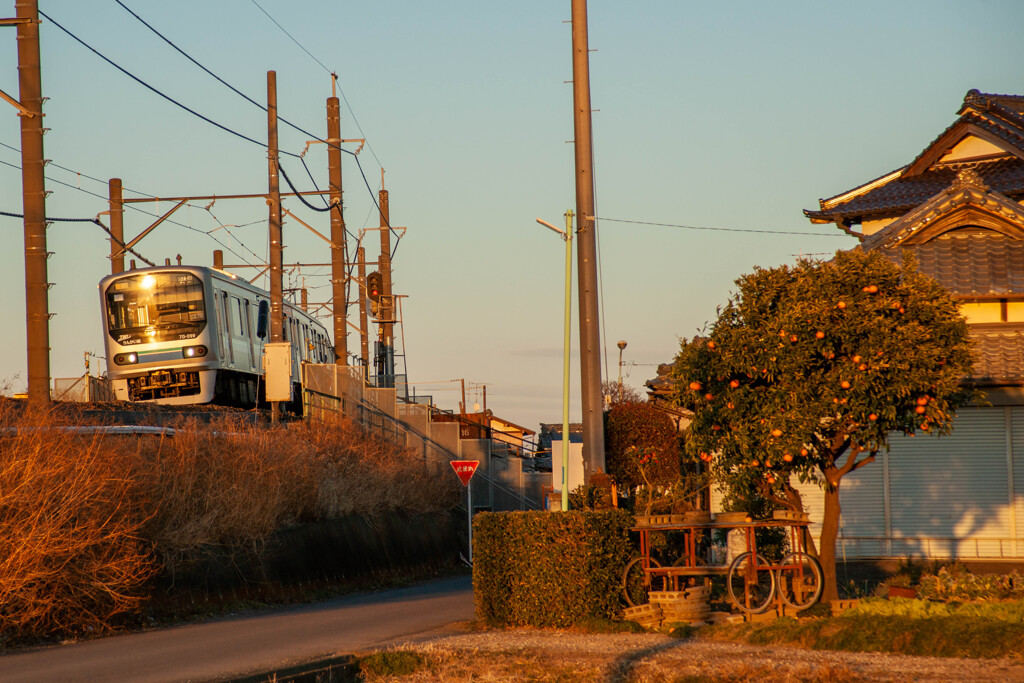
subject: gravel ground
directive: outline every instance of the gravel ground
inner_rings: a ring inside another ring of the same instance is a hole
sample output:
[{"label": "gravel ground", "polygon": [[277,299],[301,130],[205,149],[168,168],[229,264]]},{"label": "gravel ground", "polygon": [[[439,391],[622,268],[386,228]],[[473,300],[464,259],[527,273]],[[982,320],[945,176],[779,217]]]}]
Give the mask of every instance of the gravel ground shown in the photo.
[{"label": "gravel ground", "polygon": [[657,634],[579,634],[531,629],[516,629],[455,635],[404,647],[427,655],[434,664],[415,673],[378,679],[399,682],[446,681],[588,681],[638,683],[652,683],[666,681],[911,681],[1024,681],[1024,659],[987,660],[921,657],[889,654],[819,651],[773,646],[765,647],[691,639],[681,640]]}]

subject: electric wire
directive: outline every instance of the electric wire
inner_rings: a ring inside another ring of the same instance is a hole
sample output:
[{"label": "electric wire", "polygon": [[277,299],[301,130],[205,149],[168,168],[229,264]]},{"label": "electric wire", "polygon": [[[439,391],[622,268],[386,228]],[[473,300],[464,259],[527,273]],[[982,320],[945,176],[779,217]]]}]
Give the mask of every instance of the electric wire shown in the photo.
[{"label": "electric wire", "polygon": [[[204,231],[189,225],[181,223],[172,219],[167,219],[163,221],[207,236],[230,253],[249,265],[251,265],[246,258],[236,252],[216,237],[211,234],[214,231]],[[87,194],[105,201],[109,201],[109,197],[76,186],[51,177],[47,176],[45,181],[55,183]],[[156,218],[160,217],[159,215],[142,209],[131,204],[124,204],[125,207],[148,216]],[[246,245],[240,240],[238,240],[239,244],[245,248],[254,257],[259,260],[264,260],[256,254]],[[13,168],[20,171],[21,167],[15,164],[0,160],[0,164]],[[143,257],[136,254],[141,259],[149,263],[149,261]],[[7,148],[16,149],[8,145],[0,142]],[[63,167],[58,167],[71,172],[75,172]],[[84,177],[92,177],[82,174],[78,174]]]},{"label": "electric wire", "polygon": [[[337,75],[328,68],[307,49],[278,22],[260,5],[255,0],[251,0],[255,6],[261,10],[277,27],[301,49],[309,56],[337,81]],[[366,136],[362,129],[354,112],[343,90],[339,86],[339,91],[348,111],[352,118],[353,122],[378,166],[383,169],[383,166],[375,153],[371,144],[366,140]]]},{"label": "electric wire", "polygon": [[312,59],[324,69],[328,74],[332,74],[331,70],[327,67],[307,49],[279,23],[255,0],[251,0],[254,5],[287,36]]},{"label": "electric wire", "polygon": [[[665,227],[696,230],[749,233],[780,235],[848,237],[844,234],[821,232],[782,231],[761,229],[727,228],[721,227],[699,226],[632,220],[610,218],[601,216],[600,220],[608,222]],[[594,216],[595,221],[599,217]]]},{"label": "electric wire", "polygon": [[[230,134],[261,147],[267,147],[264,143],[243,134],[200,113],[166,94],[130,72],[112,60],[101,53],[44,12],[40,9],[38,13],[52,23],[73,39],[115,68],[152,92],[200,119]],[[297,158],[298,154],[286,151],[280,151],[280,153]]]},{"label": "electric wire", "polygon": [[[243,93],[218,76],[191,56],[125,5],[121,0],[114,0],[126,11],[182,55],[206,73],[244,99],[266,112],[266,107]],[[279,116],[280,121],[309,137],[328,145],[350,155],[356,160],[359,171],[368,192],[379,214],[380,208],[356,153],[342,148],[337,144],[332,143],[302,128]],[[308,54],[333,76],[332,72],[318,60],[289,33],[263,8],[253,0],[254,4],[297,45]],[[352,117],[365,142],[365,136],[342,89],[341,94]],[[394,248],[391,256],[393,260],[402,236],[392,229],[396,239]],[[312,206],[300,196],[301,202],[313,211],[323,211]],[[367,147],[380,167],[380,162],[373,150],[371,145],[367,142]],[[281,169],[282,173],[294,192],[298,192],[288,178],[286,173]],[[303,155],[286,154],[297,157],[305,164]],[[354,237],[346,228],[346,232],[350,237]],[[339,204],[339,211],[343,210]]]},{"label": "electric wire", "polygon": [[[115,0],[121,7],[175,50],[203,71],[236,94],[263,111],[267,112],[267,107],[239,90],[209,69],[190,55],[119,0]],[[278,116],[279,121],[310,138],[332,146],[347,154],[354,155],[354,152],[342,148],[338,145],[329,142],[293,123],[283,117]]]}]

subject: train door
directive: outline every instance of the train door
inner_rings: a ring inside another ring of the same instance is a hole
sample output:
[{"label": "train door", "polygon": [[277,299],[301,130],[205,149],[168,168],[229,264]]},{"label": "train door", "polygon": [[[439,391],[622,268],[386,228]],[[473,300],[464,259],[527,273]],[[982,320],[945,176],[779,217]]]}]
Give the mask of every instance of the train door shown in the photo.
[{"label": "train door", "polygon": [[234,367],[235,363],[231,326],[231,317],[229,307],[229,296],[227,292],[221,292],[221,299],[218,314],[223,320],[224,324],[221,333],[221,337],[223,342],[222,346],[226,348],[226,356],[222,358],[229,366]]},{"label": "train door", "polygon": [[244,301],[243,318],[246,331],[246,336],[248,340],[248,346],[250,361],[250,370],[257,370],[257,350],[254,345],[254,338],[252,320],[252,313],[250,303],[247,299]]},{"label": "train door", "polygon": [[231,318],[232,316],[231,328],[232,344],[234,351],[234,358],[236,362],[236,368],[240,370],[247,370],[252,368],[252,360],[248,340],[248,327],[242,300],[231,295],[230,300]]}]

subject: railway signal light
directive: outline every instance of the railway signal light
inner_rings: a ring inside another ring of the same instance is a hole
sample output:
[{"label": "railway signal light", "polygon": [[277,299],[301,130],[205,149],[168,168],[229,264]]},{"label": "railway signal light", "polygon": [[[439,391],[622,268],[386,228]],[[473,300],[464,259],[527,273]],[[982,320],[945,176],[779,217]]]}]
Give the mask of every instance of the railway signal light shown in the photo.
[{"label": "railway signal light", "polygon": [[378,317],[380,306],[380,300],[383,293],[383,279],[381,273],[377,271],[373,271],[366,276],[366,285],[367,295],[371,304],[371,313],[374,318]]}]

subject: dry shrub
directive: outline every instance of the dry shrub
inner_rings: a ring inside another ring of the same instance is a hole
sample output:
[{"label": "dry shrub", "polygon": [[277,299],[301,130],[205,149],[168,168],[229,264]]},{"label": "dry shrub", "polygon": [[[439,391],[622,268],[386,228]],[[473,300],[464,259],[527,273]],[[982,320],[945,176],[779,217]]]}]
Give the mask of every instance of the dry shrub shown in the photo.
[{"label": "dry shrub", "polygon": [[211,546],[232,552],[258,552],[263,541],[276,529],[301,522],[342,517],[349,514],[373,515],[392,510],[423,512],[448,510],[458,505],[460,492],[451,474],[386,441],[370,438],[350,421],[340,418],[325,422],[305,422],[282,426],[253,425],[230,417],[207,423],[190,420],[177,424],[175,436],[126,443],[126,460],[135,464],[139,495],[152,512],[144,533],[153,543],[164,566],[173,570]]},{"label": "dry shrub", "polygon": [[425,461],[411,449],[397,446],[383,439],[370,437],[348,419],[336,418],[328,421],[302,424],[297,436],[311,447],[306,454],[316,493],[313,513],[316,518],[327,519],[352,514],[370,515],[390,510],[401,510],[414,513],[450,510],[459,504],[461,493],[454,477],[439,464]]},{"label": "dry shrub", "polygon": [[278,527],[286,515],[284,509],[286,477],[294,474],[281,452],[289,450],[290,441],[282,437],[283,428],[260,429],[231,418],[223,418],[210,423],[188,420],[177,423],[174,436],[123,442],[122,448],[132,452],[127,459],[133,464],[138,496],[152,512],[144,533],[153,543],[163,563],[172,566],[203,548],[213,546],[251,550]]},{"label": "dry shrub", "polygon": [[46,414],[19,421],[15,429],[6,404],[0,405],[0,546],[0,639],[18,639],[106,630],[115,616],[137,609],[144,597],[144,584],[153,571],[147,544],[139,537],[144,513],[132,498],[132,480],[116,455],[104,447],[103,439],[53,428]]}]

